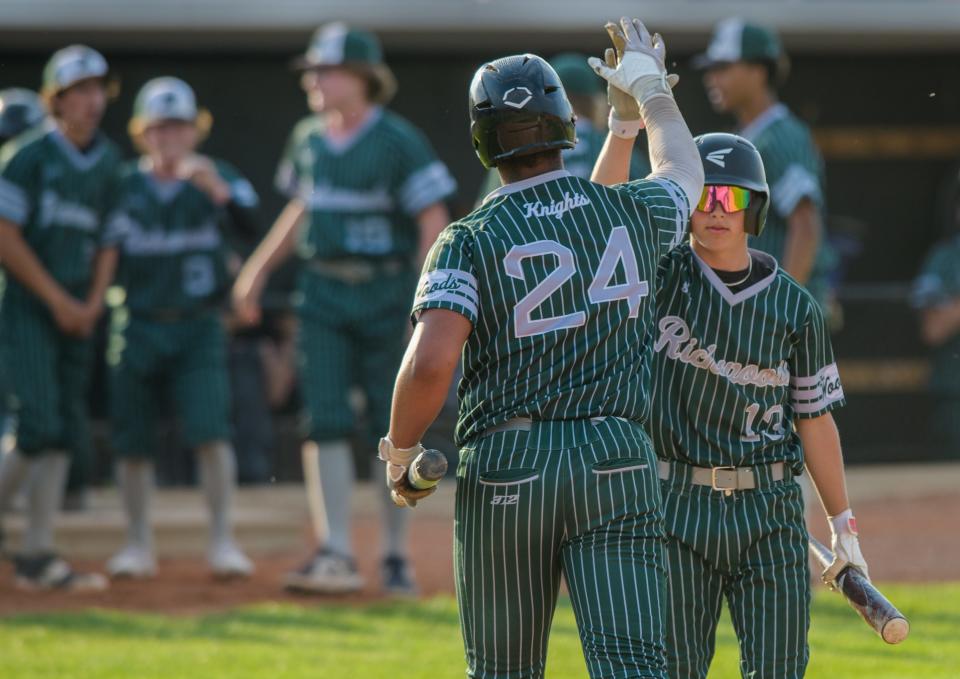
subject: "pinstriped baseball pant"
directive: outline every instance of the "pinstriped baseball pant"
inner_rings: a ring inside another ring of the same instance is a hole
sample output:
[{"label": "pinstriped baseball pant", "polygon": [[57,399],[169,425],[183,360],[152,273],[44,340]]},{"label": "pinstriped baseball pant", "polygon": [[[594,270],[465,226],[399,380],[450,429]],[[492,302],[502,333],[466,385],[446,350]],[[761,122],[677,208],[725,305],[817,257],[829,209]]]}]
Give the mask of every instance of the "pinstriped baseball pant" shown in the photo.
[{"label": "pinstriped baseball pant", "polygon": [[662,519],[655,458],[648,437],[638,424],[610,418],[593,425],[588,420],[534,423],[531,431],[505,431],[478,438],[462,449],[458,470],[454,556],[457,592],[469,677],[507,679],[544,677],[548,638],[562,574],[568,586],[590,677],[666,677],[663,655],[664,583]]},{"label": "pinstriped baseball pant", "polygon": [[668,595],[666,630],[667,663],[671,679],[706,678],[715,647],[715,635],[723,600],[726,599],[740,647],[740,668],[743,677],[751,679],[787,679],[803,677],[808,659],[807,635],[809,624],[809,575],[803,501],[799,485],[791,479],[763,489],[737,492],[728,496],[709,488],[671,479],[663,483]]}]

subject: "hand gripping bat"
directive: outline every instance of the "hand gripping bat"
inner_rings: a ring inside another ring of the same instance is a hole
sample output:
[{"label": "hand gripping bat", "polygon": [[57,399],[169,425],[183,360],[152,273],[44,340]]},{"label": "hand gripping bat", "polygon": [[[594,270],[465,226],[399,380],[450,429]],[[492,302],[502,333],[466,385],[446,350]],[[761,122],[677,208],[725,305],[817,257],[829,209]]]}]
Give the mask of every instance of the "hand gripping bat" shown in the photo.
[{"label": "hand gripping bat", "polygon": [[[834,581],[826,584],[831,585],[844,596],[849,604],[863,619],[887,644],[899,644],[909,635],[909,622],[887,598],[855,567],[847,566],[839,573]],[[834,561],[833,552],[814,538],[809,537],[809,550],[816,561],[825,569]]]}]

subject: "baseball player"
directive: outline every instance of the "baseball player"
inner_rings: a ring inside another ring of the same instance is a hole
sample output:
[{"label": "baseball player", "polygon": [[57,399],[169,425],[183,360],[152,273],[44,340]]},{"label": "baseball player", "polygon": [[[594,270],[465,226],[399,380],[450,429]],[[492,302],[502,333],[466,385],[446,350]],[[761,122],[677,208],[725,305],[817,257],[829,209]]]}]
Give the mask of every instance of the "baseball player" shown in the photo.
[{"label": "baseball player", "polygon": [[653,297],[657,261],[683,234],[690,198],[700,195],[702,170],[693,142],[666,82],[662,42],[653,40],[639,21],[623,20],[625,58],[612,68],[592,59],[598,73],[631,93],[649,133],[651,176],[608,189],[564,171],[561,151],[575,144],[574,114],[556,72],[544,60],[529,54],[506,57],[483,65],[474,75],[469,95],[472,139],[481,163],[499,170],[505,186],[491,193],[480,208],[446,228],[427,259],[414,302],[415,331],[396,382],[389,434],[379,444],[390,484],[402,497],[421,498],[403,483],[408,463],[423,449],[418,442],[439,411],[462,350],[463,372],[456,440],[460,447],[455,518],[455,575],[469,677],[541,677],[561,573],[567,581],[591,677],[660,677],[664,676],[662,520],[654,450],[642,424],[646,418],[655,311]]},{"label": "baseball player", "polygon": [[[606,106],[603,98],[605,91],[604,83],[587,64],[587,56],[577,53],[563,53],[550,60],[550,64],[559,76],[576,115],[576,146],[562,151],[565,170],[577,177],[589,178],[607,133],[598,127],[598,121],[606,117]],[[650,168],[646,156],[637,149],[631,160],[631,178],[641,178],[649,174]],[[487,174],[481,191],[480,202],[492,191],[501,186],[500,174],[492,168]]]},{"label": "baseball player", "polygon": [[[651,429],[663,489],[668,579],[667,658],[671,678],[706,677],[714,649],[714,638],[722,602],[726,598],[740,646],[743,677],[803,677],[808,658],[809,591],[808,544],[802,492],[794,479],[806,465],[832,526],[834,561],[823,575],[829,582],[849,563],[867,573],[845,488],[842,452],[831,411],[844,404],[843,392],[820,305],[768,254],[747,248],[748,236],[762,236],[770,198],[761,158],[751,142],[736,135],[717,133],[696,138],[705,173],[705,186],[690,219],[690,241],[668,254],[659,264]],[[612,182],[627,172],[623,163],[613,173],[597,172]]]},{"label": "baseball player", "polygon": [[827,242],[823,222],[824,210],[824,178],[823,161],[812,139],[809,128],[777,99],[777,88],[786,79],[789,61],[775,32],[736,18],[729,18],[718,24],[706,52],[694,58],[694,66],[705,71],[703,79],[710,103],[717,112],[734,115],[737,122],[737,133],[752,142],[763,158],[770,191],[770,207],[767,225],[762,235],[751,238],[751,246],[772,255],[783,269],[809,290],[822,306],[827,302],[830,294],[828,276],[835,257]]},{"label": "baseball player", "polygon": [[233,542],[230,515],[231,497],[235,486],[236,466],[229,425],[230,400],[226,361],[226,339],[219,308],[228,288],[225,244],[220,230],[227,219],[248,230],[258,198],[250,183],[225,162],[196,154],[196,149],[210,130],[211,114],[198,108],[192,87],[178,78],[162,77],[148,81],[137,95],[128,131],[142,156],[124,169],[119,189],[118,210],[126,224],[118,273],[122,302],[113,309],[107,361],[110,371],[110,409],[117,478],[128,520],[127,543],[106,565],[113,577],[149,577],[157,572],[148,510],[154,485],[155,423],[163,396],[171,396],[182,424],[184,441],[196,450],[201,484],[211,520],[208,561],[215,577],[249,576],[253,564]]},{"label": "baseball player", "polygon": [[30,90],[22,88],[7,88],[0,91],[0,147],[14,137],[40,124],[46,116],[43,104],[38,94]]},{"label": "baseball player", "polygon": [[[286,579],[286,587],[298,591],[324,593],[356,591],[363,584],[353,559],[349,512],[354,480],[354,463],[348,439],[355,428],[349,396],[351,387],[357,382],[365,394],[367,418],[374,431],[384,431],[389,419],[390,386],[383,377],[395,373],[402,355],[409,300],[416,283],[416,267],[449,219],[444,202],[456,185],[444,164],[438,160],[424,135],[406,120],[382,107],[395,93],[396,80],[382,59],[381,46],[374,35],[336,23],[320,27],[298,64],[312,115],[295,127],[277,173],[277,187],[291,199],[266,238],[246,263],[233,290],[239,319],[251,322],[259,318],[259,298],[271,271],[295,252],[301,263],[297,295],[300,330],[301,379],[306,410],[305,466],[318,456],[322,503],[320,527],[325,534],[314,556]],[[411,593],[415,588],[406,557],[407,517],[383,495],[385,518],[383,584],[390,593]],[[376,447],[376,437],[365,435],[372,452]]]},{"label": "baseball player", "polygon": [[17,419],[16,448],[5,456],[0,471],[0,511],[6,508],[12,495],[29,474],[26,536],[15,566],[17,582],[23,587],[78,589],[104,586],[103,576],[77,574],[53,549],[53,520],[62,498],[70,458],[87,449],[89,436],[85,402],[92,348],[89,338],[103,308],[103,295],[114,274],[121,221],[110,218],[120,161],[118,149],[98,130],[108,99],[108,65],[102,55],[87,46],[74,45],[55,52],[44,69],[42,95],[52,121],[6,144],[0,154],[0,257],[7,277],[0,312],[0,359],[8,374],[12,409]]}]

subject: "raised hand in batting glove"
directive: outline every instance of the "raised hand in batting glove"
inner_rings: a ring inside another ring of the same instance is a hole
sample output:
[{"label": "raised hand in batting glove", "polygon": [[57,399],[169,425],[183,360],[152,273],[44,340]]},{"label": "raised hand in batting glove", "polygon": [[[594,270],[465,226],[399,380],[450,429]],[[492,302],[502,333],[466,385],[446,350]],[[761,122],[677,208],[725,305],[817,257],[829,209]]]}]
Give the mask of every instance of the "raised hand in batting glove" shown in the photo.
[{"label": "raised hand in batting glove", "polygon": [[822,575],[822,580],[828,584],[832,583],[844,568],[848,565],[858,568],[865,576],[869,578],[868,568],[860,549],[856,521],[851,510],[848,509],[833,517],[828,517],[831,525],[831,549],[834,554],[834,560]]},{"label": "raised hand in batting glove", "polygon": [[391,495],[392,502],[400,507],[415,507],[418,501],[435,492],[436,486],[424,489],[416,489],[410,485],[407,472],[410,465],[425,449],[420,443],[410,448],[403,449],[395,447],[389,437],[384,437],[379,441],[378,458],[386,463],[386,483]]},{"label": "raised hand in batting glove", "polygon": [[[670,94],[665,63],[665,44],[659,34],[652,37],[639,19],[622,18],[620,24],[608,23],[607,28],[616,49],[617,65],[613,67],[596,57],[591,57],[588,62],[595,72],[615,87],[633,96],[634,100],[641,104],[649,97],[658,94]],[[676,78],[671,78],[672,82],[676,83]]]}]

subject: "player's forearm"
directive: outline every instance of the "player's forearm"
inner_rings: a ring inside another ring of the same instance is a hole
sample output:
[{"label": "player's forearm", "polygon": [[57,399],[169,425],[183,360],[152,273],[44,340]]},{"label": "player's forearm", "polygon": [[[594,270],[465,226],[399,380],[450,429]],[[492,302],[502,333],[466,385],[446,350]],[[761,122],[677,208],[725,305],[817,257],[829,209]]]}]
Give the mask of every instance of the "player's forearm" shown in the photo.
[{"label": "player's forearm", "polygon": [[783,258],[784,269],[800,283],[806,285],[815,262],[816,255],[822,236],[822,223],[815,204],[808,199],[803,199],[797,206],[788,218],[788,226]]},{"label": "player's forearm", "polygon": [[296,247],[298,232],[305,215],[305,207],[300,200],[291,200],[278,217],[268,234],[250,257],[243,269],[254,269],[259,276],[267,276],[292,255]]},{"label": "player's forearm", "polygon": [[640,110],[647,132],[650,160],[652,171],[651,178],[668,178],[678,184],[683,190],[691,207],[698,202],[704,181],[704,171],[700,157],[692,136],[672,96],[661,94],[640,102]]},{"label": "player's forearm", "polygon": [[87,303],[99,309],[102,308],[105,292],[113,281],[119,257],[118,247],[111,247],[99,250],[94,261],[92,281],[88,291]]},{"label": "player's forearm", "polygon": [[803,447],[806,466],[827,515],[835,516],[850,507],[846,489],[843,459],[838,430],[832,416],[828,413],[817,418],[797,420],[797,428]]},{"label": "player's forearm", "polygon": [[625,182],[629,180],[629,173],[635,138],[621,138],[612,133],[608,134],[595,164],[591,177],[591,181],[608,186]]},{"label": "player's forearm", "polygon": [[960,332],[960,298],[946,304],[922,310],[921,316],[921,332],[923,340],[929,345],[935,347],[941,345]]},{"label": "player's forearm", "polygon": [[17,226],[4,220],[0,220],[0,260],[7,272],[49,307],[53,307],[69,295],[45,268],[30,246],[26,242]]},{"label": "player's forearm", "polygon": [[432,246],[440,234],[450,221],[449,212],[444,204],[438,202],[426,208],[418,214],[417,219],[419,230],[418,252],[417,261],[418,267],[422,267]]}]

